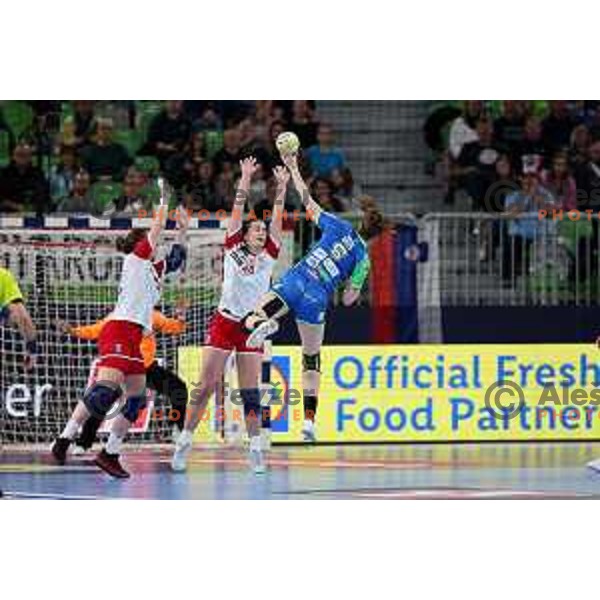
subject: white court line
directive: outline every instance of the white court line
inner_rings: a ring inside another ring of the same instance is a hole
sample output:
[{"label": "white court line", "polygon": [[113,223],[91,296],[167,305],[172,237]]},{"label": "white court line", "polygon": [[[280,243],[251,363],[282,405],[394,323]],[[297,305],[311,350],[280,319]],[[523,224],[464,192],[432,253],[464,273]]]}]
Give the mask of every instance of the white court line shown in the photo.
[{"label": "white court line", "polygon": [[110,499],[105,497],[85,495],[75,495],[55,493],[47,493],[8,491],[3,491],[3,499],[44,499],[67,500],[99,500]]}]

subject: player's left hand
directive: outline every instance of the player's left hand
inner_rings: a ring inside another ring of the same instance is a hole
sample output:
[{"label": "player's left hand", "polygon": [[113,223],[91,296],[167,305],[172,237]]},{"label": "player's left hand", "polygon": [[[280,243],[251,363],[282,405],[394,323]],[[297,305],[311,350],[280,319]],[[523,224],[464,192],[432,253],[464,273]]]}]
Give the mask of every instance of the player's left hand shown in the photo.
[{"label": "player's left hand", "polygon": [[342,298],[342,302],[344,306],[348,307],[352,305],[357,301],[360,296],[360,290],[357,290],[351,287],[348,287],[344,289]]},{"label": "player's left hand", "polygon": [[290,173],[285,167],[281,166],[274,167],[273,173],[276,180],[279,188],[286,188],[288,183],[290,179]]}]

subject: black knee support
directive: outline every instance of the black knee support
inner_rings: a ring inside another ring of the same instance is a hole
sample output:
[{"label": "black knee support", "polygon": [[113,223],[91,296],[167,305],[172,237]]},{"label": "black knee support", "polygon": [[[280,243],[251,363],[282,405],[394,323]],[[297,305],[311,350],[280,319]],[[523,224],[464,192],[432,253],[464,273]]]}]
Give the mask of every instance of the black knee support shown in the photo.
[{"label": "black knee support", "polygon": [[312,420],[314,421],[316,414],[318,402],[318,397],[315,395],[304,395],[303,401],[304,407],[304,415],[305,419]]},{"label": "black knee support", "polygon": [[138,417],[140,412],[146,405],[146,394],[136,396],[132,396],[128,397],[123,408],[122,414],[126,419],[132,423],[135,422]]},{"label": "black knee support", "polygon": [[241,389],[241,395],[244,407],[244,415],[246,419],[253,418],[258,419],[261,414],[260,395],[260,390],[257,388]]},{"label": "black knee support", "polygon": [[84,404],[90,413],[101,421],[106,417],[114,403],[121,397],[122,391],[120,387],[115,384],[97,382],[93,384],[86,392],[83,399]]},{"label": "black knee support", "polygon": [[303,371],[315,371],[320,373],[320,352],[314,354],[303,354]]}]

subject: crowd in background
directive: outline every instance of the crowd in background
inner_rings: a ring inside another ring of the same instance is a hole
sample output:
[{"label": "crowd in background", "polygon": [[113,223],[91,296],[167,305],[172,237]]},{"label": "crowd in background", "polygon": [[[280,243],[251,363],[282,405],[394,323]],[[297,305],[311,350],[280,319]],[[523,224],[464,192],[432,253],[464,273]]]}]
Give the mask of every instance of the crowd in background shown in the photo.
[{"label": "crowd in background", "polygon": [[[35,101],[0,104],[0,213],[86,213],[98,215],[132,214],[155,205],[157,193],[154,177],[159,172],[163,173],[176,191],[178,200],[193,211],[231,209],[239,173],[239,160],[253,154],[261,166],[252,183],[249,207],[258,210],[272,207],[276,187],[271,170],[281,162],[274,141],[281,132],[289,130],[297,134],[302,145],[301,167],[317,201],[329,211],[344,212],[351,206],[357,191],[343,153],[335,144],[335,135],[331,126],[320,119],[313,101],[176,101],[154,102],[118,101]],[[290,190],[285,206],[291,210],[301,207],[299,200]]]},{"label": "crowd in background", "polygon": [[525,176],[533,176],[541,188],[549,193],[554,205],[565,210],[576,208],[583,210],[590,208],[597,210],[600,206],[600,198],[593,197],[600,189],[600,101],[484,101],[464,101],[460,113],[450,124],[447,137],[448,189],[445,203],[453,204],[458,190],[463,190],[470,196],[474,210],[503,211],[510,185],[504,185],[498,194],[494,194],[494,184],[513,181],[516,186],[521,185]]}]

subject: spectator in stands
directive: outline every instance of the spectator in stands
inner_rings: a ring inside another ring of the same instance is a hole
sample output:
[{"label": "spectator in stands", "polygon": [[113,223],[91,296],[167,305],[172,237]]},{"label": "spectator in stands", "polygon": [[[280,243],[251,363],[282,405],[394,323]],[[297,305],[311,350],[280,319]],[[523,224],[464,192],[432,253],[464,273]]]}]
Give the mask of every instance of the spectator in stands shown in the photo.
[{"label": "spectator in stands", "polygon": [[282,164],[279,153],[276,147],[275,142],[278,136],[285,131],[285,123],[279,120],[275,120],[270,124],[267,143],[260,146],[255,150],[254,154],[258,162],[262,164],[266,172],[271,172],[277,166]]},{"label": "spectator in stands", "polygon": [[494,134],[498,143],[506,147],[512,153],[522,143],[524,138],[525,118],[526,105],[521,101],[507,100],[503,102],[502,114],[494,123]]},{"label": "spectator in stands", "polygon": [[181,100],[168,100],[165,105],[165,109],[154,118],[149,127],[147,147],[149,153],[154,155],[159,159],[162,170],[170,170],[177,169],[172,162],[179,163],[179,158],[185,151],[191,132],[191,123],[183,111],[183,104]]},{"label": "spectator in stands", "polygon": [[578,123],[572,118],[567,109],[567,105],[566,101],[550,101],[550,113],[542,123],[542,137],[547,151],[552,154],[569,146],[572,131]]},{"label": "spectator in stands", "polygon": [[240,146],[245,153],[252,154],[259,144],[259,141],[257,135],[256,123],[253,115],[249,115],[238,124],[237,128],[240,135]]},{"label": "spectator in stands", "polygon": [[128,166],[132,162],[125,148],[120,144],[112,141],[113,123],[111,119],[105,118],[98,118],[96,126],[96,130],[93,142],[82,149],[80,154],[83,167],[89,172],[93,181],[100,180],[107,180],[122,181]]},{"label": "spectator in stands", "polygon": [[142,191],[145,181],[143,174],[134,167],[130,167],[127,172],[124,182],[123,189],[123,194],[108,205],[103,212],[103,216],[111,216],[117,214],[136,215],[141,210],[152,210],[152,202],[143,195]]},{"label": "spectator in stands", "polygon": [[0,105],[0,132],[6,132],[8,140],[8,152],[12,152],[15,143],[14,136],[10,128],[6,122]]},{"label": "spectator in stands", "polygon": [[215,190],[217,206],[226,210],[230,210],[233,205],[233,200],[235,196],[235,191],[236,171],[233,163],[227,162],[223,162],[221,172],[215,175]]},{"label": "spectator in stands", "polygon": [[269,142],[269,133],[273,120],[273,106],[274,102],[271,100],[256,100],[254,118],[255,116],[256,132],[257,138],[263,146],[267,146]]},{"label": "spectator in stands", "polygon": [[50,205],[48,184],[41,169],[32,164],[32,148],[27,142],[20,142],[15,147],[10,164],[0,171],[0,213],[34,211],[39,214],[49,211]]},{"label": "spectator in stands", "polygon": [[342,169],[334,169],[331,174],[330,180],[333,187],[335,196],[341,199],[342,201],[347,207],[352,205],[354,199],[362,194],[361,190],[355,183],[350,169],[346,167]]},{"label": "spectator in stands", "polygon": [[86,100],[77,100],[72,102],[74,113],[73,112],[74,135],[75,137],[74,141],[76,146],[82,146],[92,141],[92,137],[94,132],[95,121],[94,106],[94,101]]},{"label": "spectator in stands", "polygon": [[343,212],[347,209],[342,200],[333,194],[333,187],[329,180],[325,178],[316,178],[313,184],[313,188],[316,202],[326,211],[333,212]]},{"label": "spectator in stands", "polygon": [[242,152],[240,134],[238,128],[231,128],[224,131],[223,142],[223,148],[216,153],[213,158],[213,163],[215,167],[215,171],[219,176],[225,169],[225,165],[228,164],[233,166],[233,168],[237,168],[239,162],[242,157]]},{"label": "spectator in stands", "polygon": [[218,201],[216,193],[214,178],[214,167],[211,161],[206,160],[194,165],[191,177],[188,181],[184,190],[185,207],[196,212],[202,209],[206,209],[212,212],[224,207],[224,204]]},{"label": "spectator in stands", "polygon": [[581,124],[575,127],[572,132],[570,139],[569,160],[572,168],[576,170],[581,166],[586,163],[589,157],[589,148],[591,141],[590,131],[586,125]]},{"label": "spectator in stands", "polygon": [[529,272],[532,244],[535,239],[541,239],[546,231],[554,226],[555,222],[550,219],[539,219],[537,211],[541,209],[551,210],[558,207],[553,195],[540,183],[540,162],[527,156],[523,162],[521,181],[521,188],[511,193],[507,196],[505,204],[506,212],[512,217],[508,223],[508,237],[503,249],[503,266],[502,275],[505,282],[513,282],[515,278]]},{"label": "spectator in stands", "polygon": [[527,156],[542,163],[546,158],[546,150],[544,142],[542,138],[542,126],[538,116],[531,115],[526,118],[524,128],[524,135],[522,141],[513,147],[512,158],[515,166],[518,170],[523,163],[523,158]]},{"label": "spectator in stands", "polygon": [[298,137],[303,148],[309,148],[317,144],[317,134],[320,123],[316,120],[314,111],[309,102],[305,100],[293,100],[292,116],[290,124],[290,128]]},{"label": "spectator in stands", "polygon": [[458,163],[459,157],[465,144],[476,142],[478,139],[478,135],[476,131],[476,124],[483,111],[483,102],[478,100],[464,102],[461,115],[455,118],[452,122],[449,129],[448,148],[447,162],[448,170],[448,186],[446,195],[444,201],[445,204],[454,204],[455,196],[456,192],[464,185],[464,180],[461,167]]},{"label": "spectator in stands", "polygon": [[186,174],[186,180],[189,180],[193,173],[196,165],[205,161],[206,157],[204,135],[204,131],[197,131],[192,134],[191,141],[185,158],[184,167]]},{"label": "spectator in stands", "polygon": [[[600,139],[592,141],[589,147],[589,156],[588,160],[579,166],[575,172],[575,179],[577,183],[578,195],[578,208],[581,210],[591,209],[596,212],[600,212]],[[592,222],[598,222],[595,218]]]},{"label": "spectator in stands", "polygon": [[50,185],[50,195],[52,200],[55,204],[70,195],[73,189],[76,175],[79,169],[78,158],[75,148],[71,146],[61,146],[58,163],[52,167],[49,179]]},{"label": "spectator in stands", "polygon": [[483,112],[483,101],[465,101],[463,108],[463,114],[455,119],[450,126],[449,135],[449,152],[452,160],[457,160],[460,155],[463,146],[467,143],[477,141],[476,125],[477,121]]},{"label": "spectator in stands", "polygon": [[332,127],[326,124],[320,124],[317,131],[317,136],[318,144],[309,148],[306,152],[306,156],[312,172],[316,177],[329,177],[334,169],[343,169],[346,165],[342,151],[333,145],[334,139],[334,133]]},{"label": "spectator in stands", "polygon": [[482,116],[477,121],[476,128],[477,140],[464,144],[457,161],[459,175],[467,192],[472,199],[474,208],[481,210],[487,210],[485,204],[486,192],[495,179],[495,165],[503,149],[494,141],[494,127],[490,119]]},{"label": "spectator in stands", "polygon": [[61,200],[55,210],[60,213],[71,213],[98,214],[97,208],[90,193],[90,174],[81,168],[75,175],[72,188],[68,196]]},{"label": "spectator in stands", "polygon": [[193,131],[203,131],[222,130],[223,126],[221,118],[216,108],[210,103],[204,107],[200,114],[200,117],[193,122]]},{"label": "spectator in stands", "polygon": [[565,151],[560,151],[554,155],[551,169],[542,170],[541,181],[542,185],[550,192],[561,209],[568,211],[577,208],[576,189],[576,183],[570,172],[568,158],[568,153]]}]

